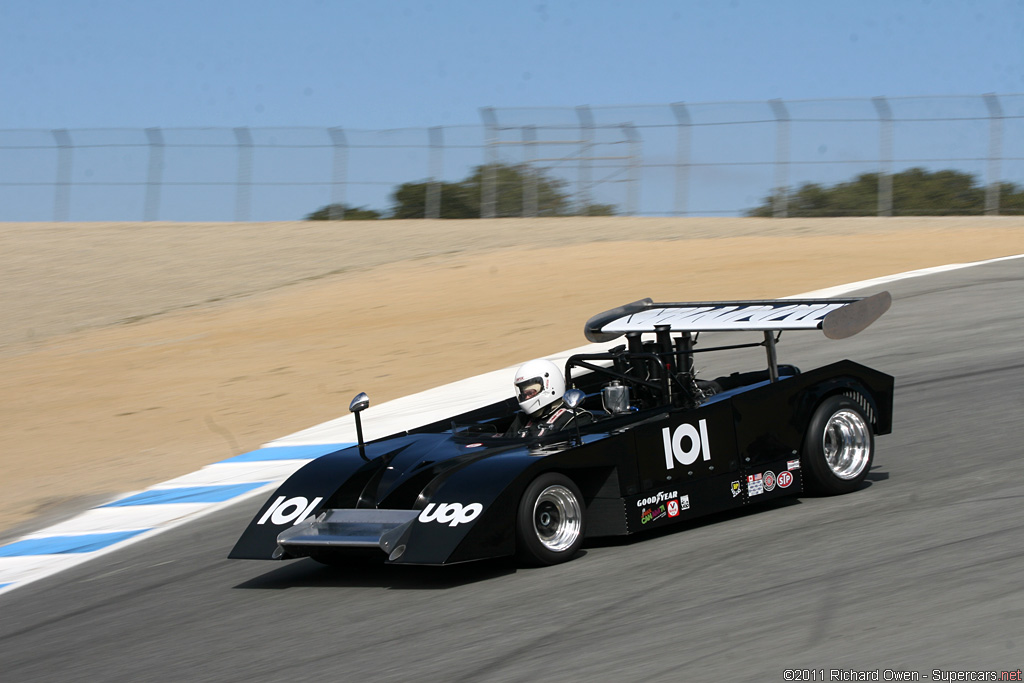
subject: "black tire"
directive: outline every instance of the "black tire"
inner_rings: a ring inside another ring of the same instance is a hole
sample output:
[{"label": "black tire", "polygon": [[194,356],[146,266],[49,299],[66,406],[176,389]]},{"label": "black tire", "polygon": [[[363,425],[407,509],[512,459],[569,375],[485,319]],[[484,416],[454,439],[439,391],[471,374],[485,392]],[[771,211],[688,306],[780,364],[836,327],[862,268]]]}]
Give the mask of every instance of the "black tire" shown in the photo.
[{"label": "black tire", "polygon": [[872,428],[863,408],[854,400],[846,396],[836,395],[826,399],[817,408],[809,424],[804,443],[802,459],[808,491],[826,495],[846,494],[860,488],[870,469],[874,453],[874,436]]},{"label": "black tire", "polygon": [[556,473],[548,473],[538,477],[528,486],[521,499],[517,515],[517,552],[521,561],[533,565],[551,565],[567,561],[575,555],[582,544],[585,532],[585,510],[582,496],[577,486],[566,476]]}]

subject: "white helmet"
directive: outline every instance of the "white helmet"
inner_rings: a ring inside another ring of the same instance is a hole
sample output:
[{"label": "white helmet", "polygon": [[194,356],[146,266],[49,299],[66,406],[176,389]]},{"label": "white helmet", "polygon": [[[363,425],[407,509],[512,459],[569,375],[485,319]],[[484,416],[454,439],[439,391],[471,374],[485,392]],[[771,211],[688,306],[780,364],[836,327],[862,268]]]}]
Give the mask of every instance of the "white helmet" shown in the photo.
[{"label": "white helmet", "polygon": [[562,398],[565,391],[565,381],[559,368],[552,361],[541,359],[528,361],[518,369],[515,376],[516,397],[522,410],[525,414],[533,416],[549,405]]}]

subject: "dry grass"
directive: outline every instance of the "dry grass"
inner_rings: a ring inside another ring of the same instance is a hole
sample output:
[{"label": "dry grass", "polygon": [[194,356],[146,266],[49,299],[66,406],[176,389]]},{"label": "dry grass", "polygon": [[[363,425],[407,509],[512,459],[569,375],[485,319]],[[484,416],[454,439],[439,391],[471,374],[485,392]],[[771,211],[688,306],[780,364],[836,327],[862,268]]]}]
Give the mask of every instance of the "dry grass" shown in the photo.
[{"label": "dry grass", "polygon": [[645,296],[673,300],[774,297],[922,267],[1024,253],[1024,218],[849,219],[647,219],[597,218],[476,221],[397,221],[358,223],[188,224],[0,224],[0,312],[6,321],[0,340],[0,402],[3,406],[0,502],[0,529],[29,524],[48,511],[60,514],[108,496],[150,485],[342,414],[351,395],[365,389],[378,402],[583,343],[582,324],[593,313]]}]

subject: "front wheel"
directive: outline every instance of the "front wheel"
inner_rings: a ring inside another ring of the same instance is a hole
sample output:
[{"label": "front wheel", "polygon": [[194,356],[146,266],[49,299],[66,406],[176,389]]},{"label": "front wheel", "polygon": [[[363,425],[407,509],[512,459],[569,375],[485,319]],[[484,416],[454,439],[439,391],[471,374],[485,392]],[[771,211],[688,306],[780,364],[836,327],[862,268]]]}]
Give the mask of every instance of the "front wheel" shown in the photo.
[{"label": "front wheel", "polygon": [[565,562],[573,557],[582,545],[585,529],[585,518],[582,497],[578,488],[569,478],[557,473],[549,473],[540,476],[528,486],[522,497],[517,515],[518,553],[521,559],[530,564],[549,565]]},{"label": "front wheel", "polygon": [[848,493],[859,488],[867,475],[873,459],[874,445],[873,432],[863,409],[857,402],[846,396],[837,395],[827,399],[818,406],[810,422],[804,443],[803,456],[809,487],[812,491],[829,495]]}]

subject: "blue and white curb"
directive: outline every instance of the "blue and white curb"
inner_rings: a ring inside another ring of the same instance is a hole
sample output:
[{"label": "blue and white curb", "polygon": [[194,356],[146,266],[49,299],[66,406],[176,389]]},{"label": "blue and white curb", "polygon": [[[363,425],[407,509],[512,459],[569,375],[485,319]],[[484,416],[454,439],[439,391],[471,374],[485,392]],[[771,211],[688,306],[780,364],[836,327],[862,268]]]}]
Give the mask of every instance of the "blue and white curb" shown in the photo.
[{"label": "blue and white curb", "polygon": [[57,524],[0,547],[0,594],[147,538],[251,496],[267,492],[301,466],[317,457],[350,446],[347,442],[296,446],[266,447],[209,465],[196,472],[164,482],[143,491],[130,493]]},{"label": "blue and white curb", "polygon": [[[300,467],[318,457],[350,446],[356,441],[353,416],[347,415],[268,443],[264,447],[206,466],[195,472],[162,483],[145,490],[130,493],[64,521],[0,547],[0,594],[153,536],[253,496],[266,494]],[[509,396],[512,375],[516,365],[387,402],[371,408],[373,420],[365,420],[364,435],[368,440],[419,427]],[[945,265],[862,281],[793,296],[786,298],[831,297],[891,282],[1006,260],[1024,258],[1024,254],[978,262]],[[591,344],[547,357],[560,365],[572,354],[603,350],[605,345]]]}]

